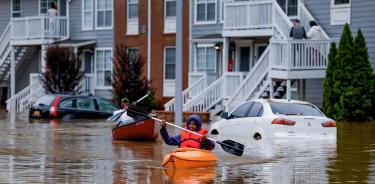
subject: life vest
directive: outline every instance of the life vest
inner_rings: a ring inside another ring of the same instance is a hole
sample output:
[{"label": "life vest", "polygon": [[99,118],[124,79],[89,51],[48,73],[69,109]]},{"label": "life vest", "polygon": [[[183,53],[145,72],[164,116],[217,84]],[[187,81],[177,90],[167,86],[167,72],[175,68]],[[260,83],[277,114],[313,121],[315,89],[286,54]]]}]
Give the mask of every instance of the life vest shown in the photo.
[{"label": "life vest", "polygon": [[[201,144],[203,140],[203,137],[196,135],[186,131],[182,131],[181,134],[181,142],[179,146],[181,148],[185,147],[194,148],[201,148]],[[209,132],[205,129],[201,128],[197,133],[203,135],[207,134]]]}]

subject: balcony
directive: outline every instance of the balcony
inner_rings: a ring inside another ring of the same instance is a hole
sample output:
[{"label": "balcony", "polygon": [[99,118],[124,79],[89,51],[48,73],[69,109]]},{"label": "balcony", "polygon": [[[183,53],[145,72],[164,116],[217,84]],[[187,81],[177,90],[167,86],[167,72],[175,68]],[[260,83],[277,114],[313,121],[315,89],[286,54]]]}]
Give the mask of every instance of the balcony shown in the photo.
[{"label": "balcony", "polygon": [[36,17],[31,17],[11,18],[11,41],[13,45],[30,45],[50,43],[53,41],[61,40],[65,39],[69,37],[69,25],[67,19],[67,17],[59,16],[52,17],[48,16],[34,16]]},{"label": "balcony", "polygon": [[272,33],[273,23],[273,14],[274,4],[272,0],[264,0],[260,1],[224,1],[224,15],[223,36],[271,36],[273,32]]}]

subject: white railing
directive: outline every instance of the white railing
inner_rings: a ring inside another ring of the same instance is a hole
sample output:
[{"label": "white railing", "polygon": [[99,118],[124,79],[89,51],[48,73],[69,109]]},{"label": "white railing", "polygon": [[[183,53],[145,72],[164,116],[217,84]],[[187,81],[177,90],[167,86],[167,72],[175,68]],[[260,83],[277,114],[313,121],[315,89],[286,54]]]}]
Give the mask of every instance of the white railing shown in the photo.
[{"label": "white railing", "polygon": [[94,88],[95,83],[94,78],[94,74],[85,74],[81,81],[79,85],[80,89],[79,91],[80,91],[82,95],[86,95],[90,94],[94,95],[95,86]]},{"label": "white railing", "polygon": [[52,16],[37,16],[33,17],[12,18],[11,25],[12,39],[17,40],[45,39],[60,39],[68,37],[68,22],[66,17],[58,16],[50,17]]},{"label": "white railing", "polygon": [[289,37],[290,30],[293,25],[289,18],[288,17],[275,0],[273,3],[273,22],[275,26],[279,31],[282,35],[284,39],[288,39]]},{"label": "white railing", "polygon": [[251,29],[268,28],[272,28],[272,0],[256,1],[239,2],[235,2],[225,1],[224,4],[224,30],[230,30]]},{"label": "white railing", "polygon": [[264,79],[267,73],[269,68],[270,58],[270,47],[269,45],[250,72],[246,77],[240,87],[236,88],[236,92],[232,93],[231,97],[228,101],[225,108],[228,112],[232,111],[234,108],[243,102],[248,99],[248,97],[252,95],[259,86],[259,85]]},{"label": "white railing", "polygon": [[192,111],[196,112],[207,111],[214,106],[224,99],[229,97],[230,95],[234,93],[236,89],[240,86],[243,80],[243,73],[238,72],[232,72],[234,73],[229,73],[224,75],[217,80],[202,91],[198,94],[192,99],[187,102],[183,107],[184,111],[192,112]]},{"label": "white railing", "polygon": [[[186,89],[184,90],[182,95],[183,99],[183,105],[185,104],[191,99],[202,91],[207,87],[207,75],[204,73],[202,73],[203,75]],[[175,107],[175,98],[172,99],[164,105],[165,112],[166,111],[174,111]]]},{"label": "white railing", "polygon": [[9,45],[10,39],[10,23],[9,23],[4,30],[0,37],[0,62],[8,56],[5,51],[6,51]]},{"label": "white railing", "polygon": [[[297,3],[299,4],[299,17],[301,24],[301,25],[305,27],[305,29],[309,27],[309,22],[312,21],[318,22],[315,19],[307,9],[303,3],[301,2]],[[323,29],[322,28],[323,38],[321,39],[329,39],[329,37]]]},{"label": "white railing", "polygon": [[36,101],[36,99],[46,93],[40,81],[36,80],[31,84],[6,101],[7,105],[7,111],[16,110],[16,112],[21,112],[30,108],[32,104]]},{"label": "white railing", "polygon": [[272,69],[291,70],[303,70],[326,69],[328,62],[328,55],[331,42],[338,41],[333,39],[325,40],[275,40],[271,39],[272,53]]}]

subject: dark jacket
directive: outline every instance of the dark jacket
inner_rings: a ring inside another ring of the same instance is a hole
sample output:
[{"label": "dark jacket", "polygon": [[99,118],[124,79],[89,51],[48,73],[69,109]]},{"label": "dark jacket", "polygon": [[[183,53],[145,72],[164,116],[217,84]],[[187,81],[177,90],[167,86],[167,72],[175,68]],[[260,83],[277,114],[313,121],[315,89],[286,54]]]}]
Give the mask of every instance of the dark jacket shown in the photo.
[{"label": "dark jacket", "polygon": [[288,35],[294,39],[300,39],[307,38],[306,36],[306,32],[303,26],[294,26],[296,27],[292,27],[290,31],[290,35]]},{"label": "dark jacket", "polygon": [[[169,145],[178,145],[178,147],[181,143],[181,135],[170,137],[167,131],[166,127],[162,127],[160,131],[160,133],[165,143]],[[198,132],[201,128],[201,120],[199,116],[197,115],[193,115],[189,117],[187,121],[187,125],[185,126],[189,127],[189,123],[192,121],[194,121],[196,125]],[[215,145],[215,143],[211,141],[206,139],[207,140],[203,140],[201,144],[201,149],[210,150],[214,149]]]}]

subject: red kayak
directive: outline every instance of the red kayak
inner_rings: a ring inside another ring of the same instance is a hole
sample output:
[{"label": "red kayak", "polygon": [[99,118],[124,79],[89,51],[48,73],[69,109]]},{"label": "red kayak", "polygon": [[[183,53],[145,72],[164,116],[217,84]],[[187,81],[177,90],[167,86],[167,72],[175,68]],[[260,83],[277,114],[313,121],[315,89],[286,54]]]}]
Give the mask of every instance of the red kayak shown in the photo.
[{"label": "red kayak", "polygon": [[116,141],[123,140],[141,140],[154,141],[159,135],[159,128],[153,119],[148,119],[140,121],[113,128],[112,131],[113,140],[118,140]]}]

